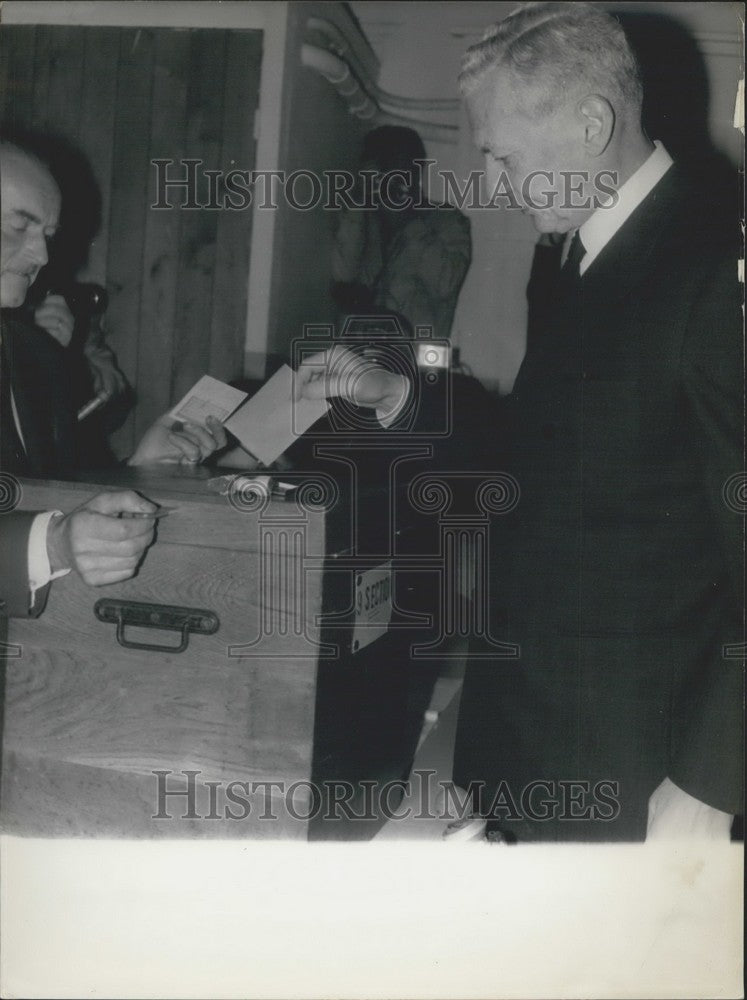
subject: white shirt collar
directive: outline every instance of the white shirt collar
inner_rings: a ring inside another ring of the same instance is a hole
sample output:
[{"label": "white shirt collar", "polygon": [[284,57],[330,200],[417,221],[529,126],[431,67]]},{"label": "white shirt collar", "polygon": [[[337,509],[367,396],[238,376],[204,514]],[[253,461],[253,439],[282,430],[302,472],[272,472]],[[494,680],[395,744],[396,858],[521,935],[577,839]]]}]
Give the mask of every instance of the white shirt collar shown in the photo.
[{"label": "white shirt collar", "polygon": [[[673,164],[673,160],[661,142],[656,140],[654,150],[633,175],[618,189],[616,202],[610,206],[600,206],[578,229],[586,252],[580,263],[579,273],[583,275],[590,265],[637,207],[651,191]],[[564,251],[565,256],[573,232],[568,234]]]}]

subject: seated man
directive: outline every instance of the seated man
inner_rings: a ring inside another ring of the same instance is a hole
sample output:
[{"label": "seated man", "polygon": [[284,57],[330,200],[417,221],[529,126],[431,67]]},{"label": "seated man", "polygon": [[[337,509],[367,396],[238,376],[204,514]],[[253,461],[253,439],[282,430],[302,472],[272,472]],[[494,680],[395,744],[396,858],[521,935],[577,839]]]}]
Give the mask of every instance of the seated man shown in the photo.
[{"label": "seated man", "polygon": [[[60,414],[61,381],[46,357],[41,365],[29,365],[34,346],[25,339],[30,327],[4,314],[0,342],[0,470],[4,492],[11,499],[0,514],[0,554],[3,568],[0,614],[39,615],[48,584],[54,577],[75,569],[89,585],[102,585],[131,577],[153,535],[154,520],[144,515],[155,512],[155,505],[132,492],[104,493],[64,517],[61,512],[48,512],[37,515],[13,511],[13,495],[19,488],[13,476],[59,474],[64,445],[65,419]],[[47,260],[47,240],[54,234],[59,220],[60,193],[48,169],[36,156],[14,144],[2,143],[0,147],[2,214],[0,257],[0,307],[14,310],[23,304],[29,289]],[[134,465],[156,462],[198,462],[226,443],[221,425],[212,422],[209,429],[190,425],[176,430],[162,417],[147,431],[129,462]]]}]

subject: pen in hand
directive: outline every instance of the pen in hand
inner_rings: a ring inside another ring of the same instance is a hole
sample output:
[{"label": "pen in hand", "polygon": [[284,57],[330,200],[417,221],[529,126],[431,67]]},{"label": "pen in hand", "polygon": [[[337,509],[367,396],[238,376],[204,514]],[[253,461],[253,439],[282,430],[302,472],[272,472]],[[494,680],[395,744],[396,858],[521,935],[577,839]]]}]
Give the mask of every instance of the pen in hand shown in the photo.
[{"label": "pen in hand", "polygon": [[150,518],[159,519],[167,516],[177,510],[177,507],[171,507],[163,506],[151,512],[135,511],[121,511],[114,516],[121,519],[143,519]]}]

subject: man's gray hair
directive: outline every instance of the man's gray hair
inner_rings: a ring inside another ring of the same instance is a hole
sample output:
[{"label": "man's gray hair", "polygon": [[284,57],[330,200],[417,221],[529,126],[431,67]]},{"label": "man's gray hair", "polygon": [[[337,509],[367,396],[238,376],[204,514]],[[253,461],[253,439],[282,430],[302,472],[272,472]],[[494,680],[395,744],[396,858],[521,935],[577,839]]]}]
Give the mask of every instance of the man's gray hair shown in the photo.
[{"label": "man's gray hair", "polygon": [[463,92],[468,93],[476,88],[484,74],[497,67],[506,67],[510,71],[523,111],[539,118],[552,113],[562,101],[584,90],[607,98],[619,112],[623,107],[640,116],[642,100],[642,87],[639,66],[621,26],[614,17],[587,3],[557,2],[524,3],[502,21],[487,29],[481,41],[471,46],[465,55],[459,81]]}]

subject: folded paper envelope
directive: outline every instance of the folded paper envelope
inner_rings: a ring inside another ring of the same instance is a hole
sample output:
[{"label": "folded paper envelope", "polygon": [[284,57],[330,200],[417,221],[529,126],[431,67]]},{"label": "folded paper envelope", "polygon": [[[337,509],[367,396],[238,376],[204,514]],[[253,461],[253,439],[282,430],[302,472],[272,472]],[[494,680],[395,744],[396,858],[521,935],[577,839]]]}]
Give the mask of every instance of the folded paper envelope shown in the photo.
[{"label": "folded paper envelope", "polygon": [[247,450],[266,466],[271,464],[300,436],[304,433],[327,411],[329,404],[326,399],[316,400],[294,399],[293,394],[295,374],[289,366],[283,365],[275,375],[225,422],[225,426]]}]

